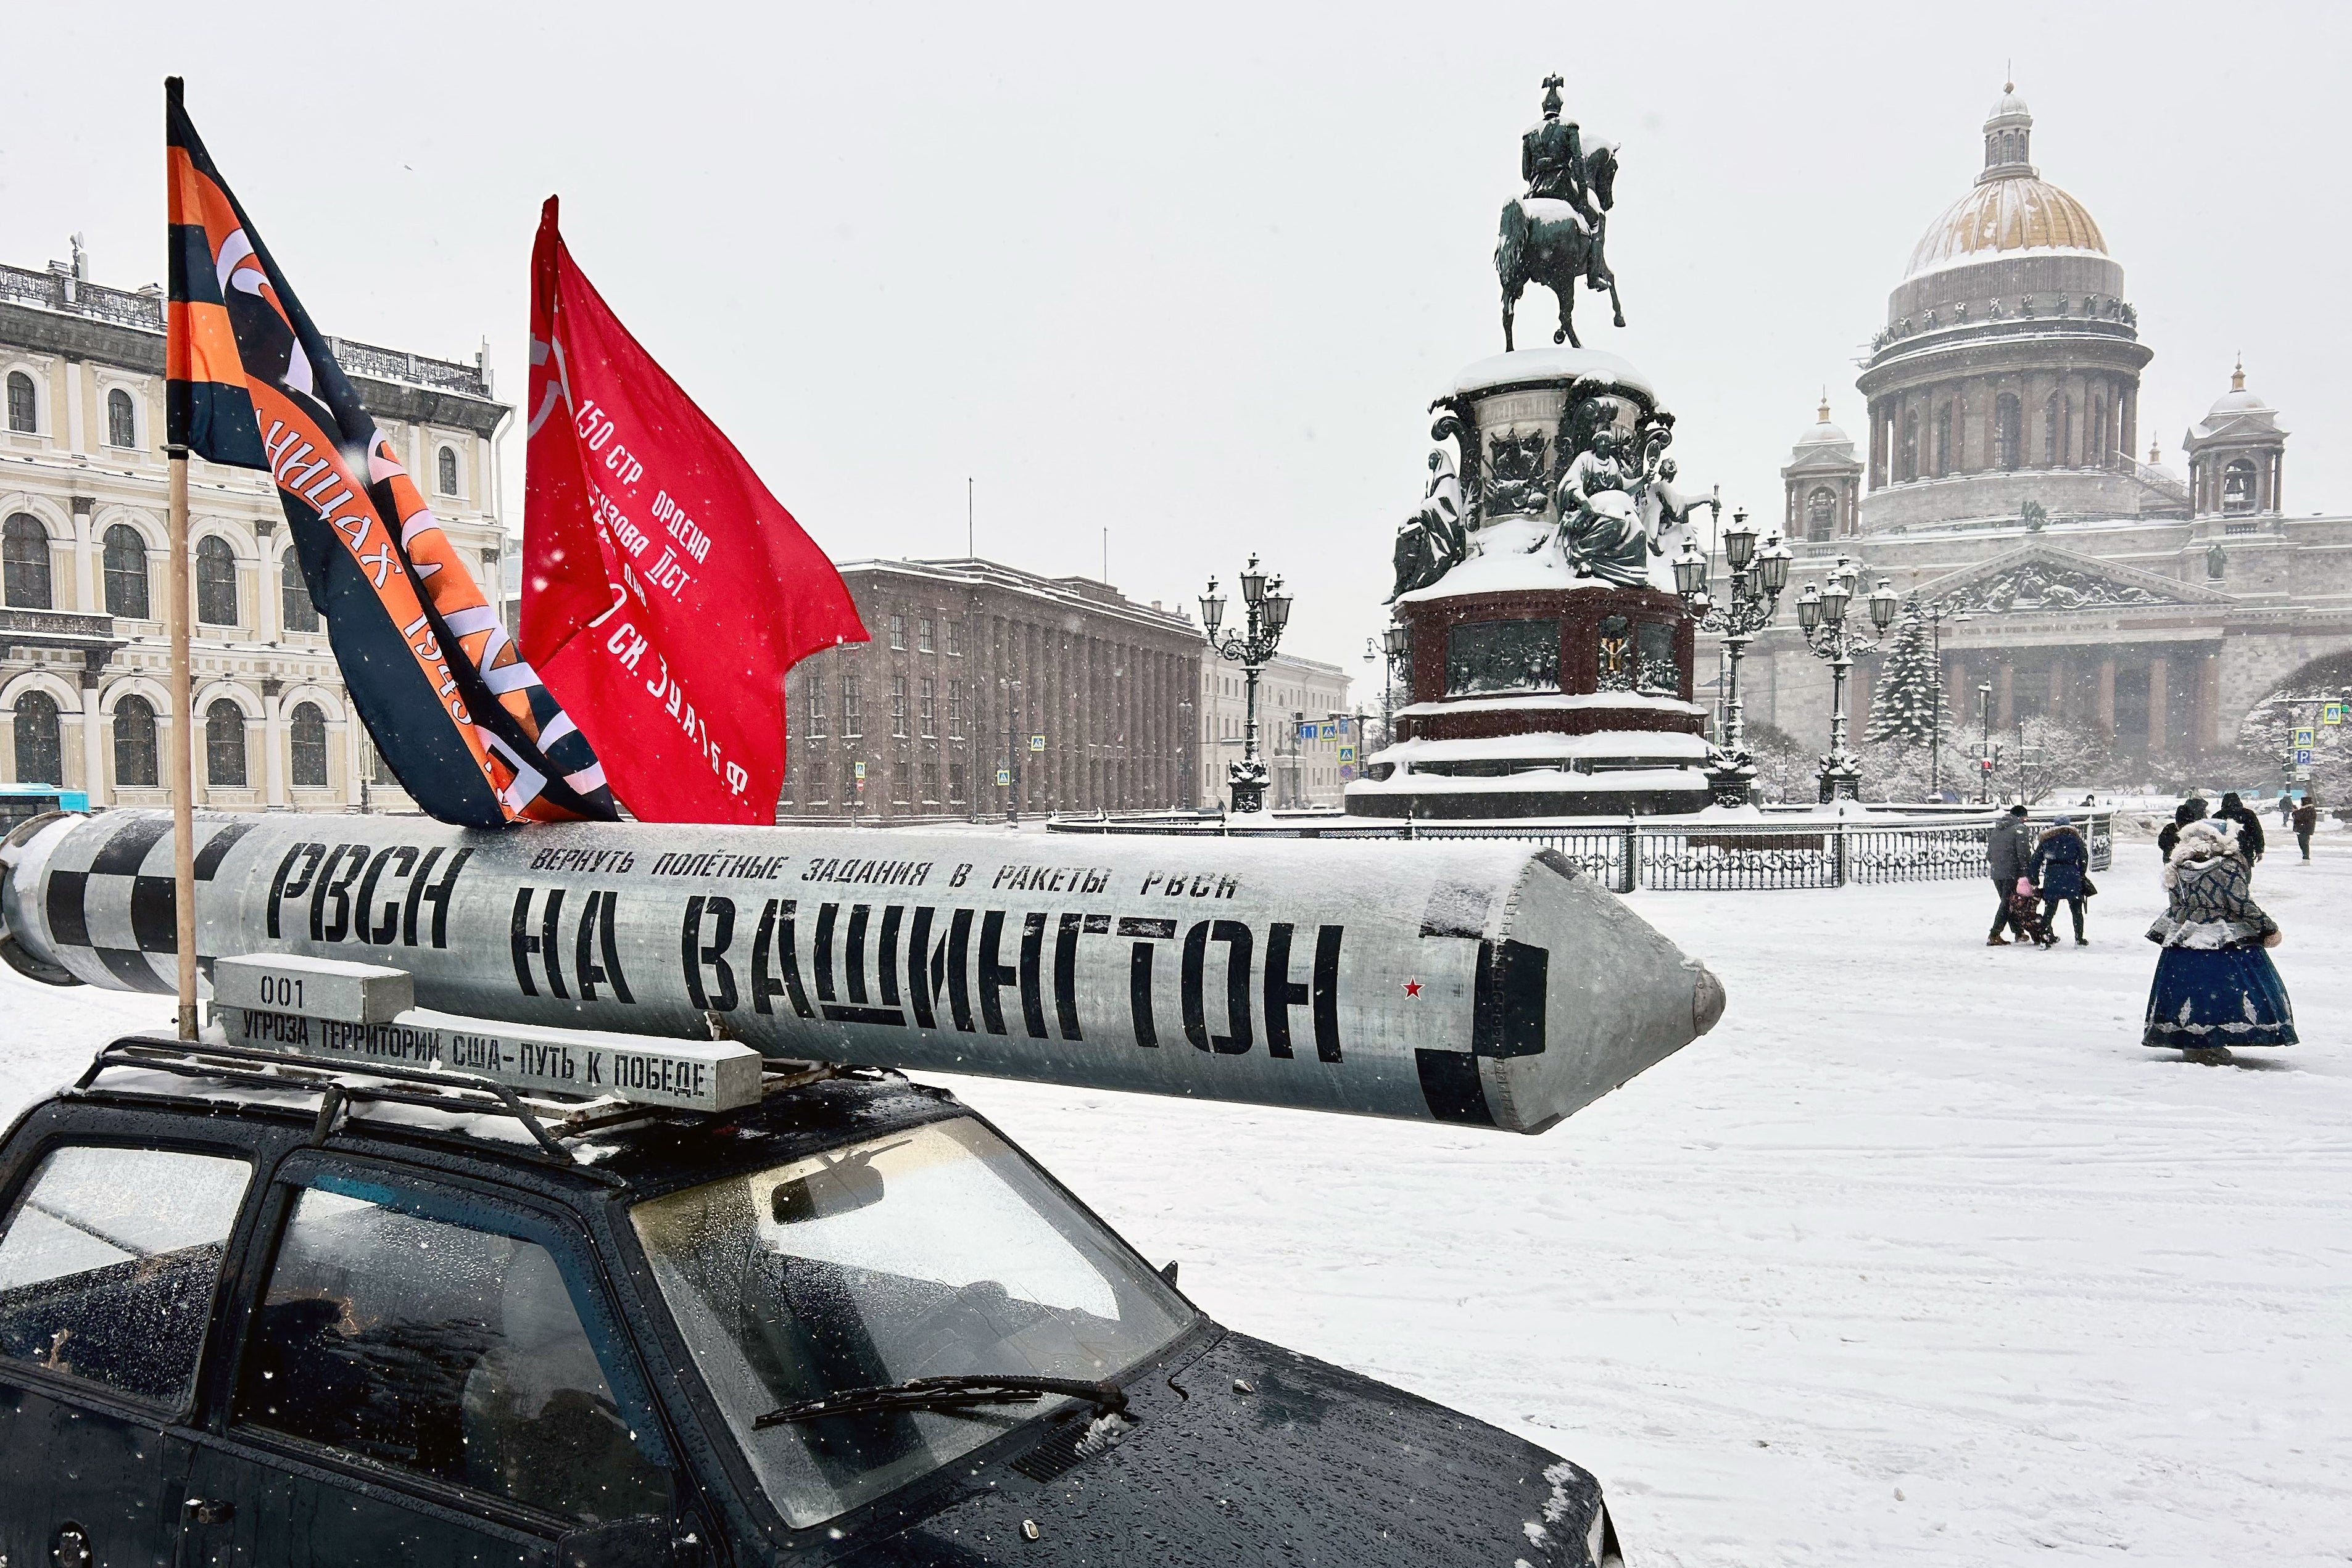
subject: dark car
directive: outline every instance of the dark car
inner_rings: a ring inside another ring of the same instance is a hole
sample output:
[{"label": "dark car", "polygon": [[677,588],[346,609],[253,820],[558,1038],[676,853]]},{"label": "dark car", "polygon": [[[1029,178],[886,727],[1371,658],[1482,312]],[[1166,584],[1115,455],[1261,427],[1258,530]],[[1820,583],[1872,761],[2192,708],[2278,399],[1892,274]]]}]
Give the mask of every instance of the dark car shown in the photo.
[{"label": "dark car", "polygon": [[864,1071],[778,1078],[758,1103],[730,1113],[573,1115],[449,1073],[349,1069],[136,1038],[108,1047],[79,1084],[26,1113],[0,1153],[0,1560],[12,1564],[507,1564],[695,1568],[739,1563],[939,1564],[1595,1564],[1620,1561],[1597,1483],[1585,1470],[1477,1420],[1215,1324],[999,1132],[943,1091]]}]

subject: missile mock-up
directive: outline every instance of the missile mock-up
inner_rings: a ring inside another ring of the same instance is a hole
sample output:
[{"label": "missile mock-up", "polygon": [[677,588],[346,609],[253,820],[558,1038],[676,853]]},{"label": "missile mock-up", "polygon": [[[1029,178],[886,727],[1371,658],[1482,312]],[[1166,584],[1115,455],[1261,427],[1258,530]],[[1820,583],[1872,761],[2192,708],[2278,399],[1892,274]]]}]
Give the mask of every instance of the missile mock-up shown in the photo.
[{"label": "missile mock-up", "polygon": [[[1558,852],[1507,840],[1391,843],[594,823],[484,833],[411,818],[275,814],[198,817],[194,829],[198,961],[273,953],[393,967],[412,976],[416,1006],[472,1019],[706,1042],[723,1036],[773,1058],[955,1073],[1539,1132],[1672,1053],[1715,1024],[1725,998],[1717,980]],[[36,979],[170,994],[176,960],[170,814],[119,810],[27,822],[0,850],[0,957]]]}]

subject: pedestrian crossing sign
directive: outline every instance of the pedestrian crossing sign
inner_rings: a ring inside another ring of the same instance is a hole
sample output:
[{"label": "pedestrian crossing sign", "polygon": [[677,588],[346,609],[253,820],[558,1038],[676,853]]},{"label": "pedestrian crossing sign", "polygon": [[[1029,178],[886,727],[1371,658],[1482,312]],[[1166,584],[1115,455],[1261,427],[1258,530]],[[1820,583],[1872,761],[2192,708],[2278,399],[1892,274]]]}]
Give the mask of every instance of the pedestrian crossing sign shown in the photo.
[{"label": "pedestrian crossing sign", "polygon": [[1342,744],[1338,748],[1338,760],[1343,764],[1353,763],[1356,756],[1356,747],[1351,744]]},{"label": "pedestrian crossing sign", "polygon": [[2322,721],[2325,726],[2341,726],[2345,721],[2345,705],[2341,702],[2331,702],[2324,705],[2322,712]]},{"label": "pedestrian crossing sign", "polygon": [[863,781],[866,777],[866,763],[861,760],[854,763],[854,777],[856,780]]},{"label": "pedestrian crossing sign", "polygon": [[2313,727],[2295,727],[2293,733],[2292,745],[2298,749],[2308,748],[2315,744]]},{"label": "pedestrian crossing sign", "polygon": [[1009,787],[1011,782],[1010,769],[998,768],[995,771],[995,784],[1001,788]]},{"label": "pedestrian crossing sign", "polygon": [[1042,753],[1045,748],[1045,737],[1042,734],[1034,734],[1029,737],[1029,749],[1034,753]]}]

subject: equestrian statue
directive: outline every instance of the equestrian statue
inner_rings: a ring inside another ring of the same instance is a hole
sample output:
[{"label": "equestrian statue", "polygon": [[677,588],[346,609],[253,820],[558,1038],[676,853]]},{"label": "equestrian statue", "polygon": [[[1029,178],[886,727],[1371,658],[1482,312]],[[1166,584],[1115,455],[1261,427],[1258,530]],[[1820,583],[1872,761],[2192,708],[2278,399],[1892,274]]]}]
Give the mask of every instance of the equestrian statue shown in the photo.
[{"label": "equestrian statue", "polygon": [[1613,205],[1613,185],[1618,165],[1614,148],[1604,141],[1585,148],[1576,121],[1561,120],[1560,76],[1546,77],[1541,122],[1523,134],[1522,172],[1528,189],[1503,208],[1495,262],[1502,288],[1506,351],[1515,350],[1514,319],[1518,298],[1530,282],[1549,287],[1559,303],[1560,325],[1553,340],[1581,348],[1572,320],[1575,284],[1611,295],[1615,326],[1626,325],[1614,278],[1604,259],[1606,214]]}]

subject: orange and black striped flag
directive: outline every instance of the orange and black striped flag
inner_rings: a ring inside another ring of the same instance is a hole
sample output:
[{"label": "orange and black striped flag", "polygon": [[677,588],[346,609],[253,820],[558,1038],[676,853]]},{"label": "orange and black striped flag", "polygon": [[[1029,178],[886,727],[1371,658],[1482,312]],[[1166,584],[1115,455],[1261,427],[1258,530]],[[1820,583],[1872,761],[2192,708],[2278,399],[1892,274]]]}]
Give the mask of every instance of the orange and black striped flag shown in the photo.
[{"label": "orange and black striped flag", "polygon": [[525,660],[310,319],[188,121],[176,77],[166,81],[170,285],[167,359],[168,442],[201,458],[271,473],[313,601],[320,611],[354,706],[405,790],[435,819],[476,827],[617,816],[594,752]]}]

